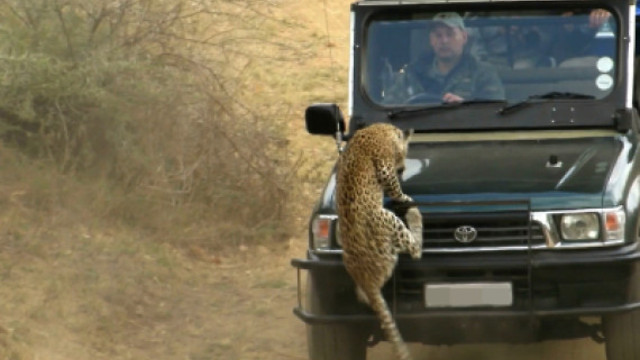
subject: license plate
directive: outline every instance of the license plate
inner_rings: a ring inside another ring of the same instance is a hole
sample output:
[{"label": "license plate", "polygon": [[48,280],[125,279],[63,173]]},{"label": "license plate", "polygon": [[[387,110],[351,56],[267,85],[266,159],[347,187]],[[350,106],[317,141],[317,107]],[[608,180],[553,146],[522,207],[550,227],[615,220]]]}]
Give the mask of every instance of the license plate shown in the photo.
[{"label": "license plate", "polygon": [[497,283],[486,283],[426,284],[424,288],[425,290],[425,306],[429,308],[438,307],[478,307],[483,306],[500,307],[511,306],[513,302],[512,284],[509,282],[499,282]]}]

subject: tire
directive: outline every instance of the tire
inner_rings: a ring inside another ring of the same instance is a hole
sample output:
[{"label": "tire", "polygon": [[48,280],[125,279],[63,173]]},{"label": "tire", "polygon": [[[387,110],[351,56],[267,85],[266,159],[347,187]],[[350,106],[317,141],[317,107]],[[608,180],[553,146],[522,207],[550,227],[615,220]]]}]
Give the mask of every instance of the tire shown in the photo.
[{"label": "tire", "polygon": [[[367,340],[368,334],[359,327],[355,325],[345,324],[318,324],[316,325],[307,325],[307,343],[309,358],[311,360],[366,360]],[[305,308],[314,313],[320,309],[319,298],[313,290],[310,277],[308,276],[306,290],[306,304]]]},{"label": "tire", "polygon": [[640,341],[638,341],[638,334],[640,334],[640,310],[636,310],[631,312],[618,314],[608,315],[603,318],[603,329],[606,341],[605,345],[607,360],[640,360]]}]

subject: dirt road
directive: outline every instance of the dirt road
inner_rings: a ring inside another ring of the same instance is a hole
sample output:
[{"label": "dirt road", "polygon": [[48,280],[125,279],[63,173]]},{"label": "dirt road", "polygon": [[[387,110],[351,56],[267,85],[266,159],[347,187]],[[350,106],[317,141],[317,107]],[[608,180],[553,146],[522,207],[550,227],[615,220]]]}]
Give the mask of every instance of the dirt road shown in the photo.
[{"label": "dirt road", "polygon": [[[416,360],[517,360],[538,360],[542,359],[575,360],[605,360],[604,346],[587,339],[576,341],[556,341],[530,345],[464,345],[451,347],[443,346],[438,347],[415,344],[410,344],[410,350]],[[385,342],[368,351],[368,360],[388,360],[394,358],[391,346]]]}]

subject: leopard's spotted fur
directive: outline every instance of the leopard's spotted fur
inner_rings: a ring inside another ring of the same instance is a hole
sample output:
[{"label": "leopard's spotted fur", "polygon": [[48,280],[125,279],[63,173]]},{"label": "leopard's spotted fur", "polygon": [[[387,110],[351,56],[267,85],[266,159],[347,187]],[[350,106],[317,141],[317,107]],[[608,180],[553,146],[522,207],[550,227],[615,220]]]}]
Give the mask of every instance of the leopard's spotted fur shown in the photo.
[{"label": "leopard's spotted fur", "polygon": [[399,252],[409,252],[414,259],[420,258],[422,253],[422,219],[419,210],[415,207],[409,208],[406,217],[409,228],[392,212],[383,207],[383,192],[393,200],[399,202],[412,202],[411,198],[402,192],[397,173],[403,169],[408,145],[409,136],[393,125],[387,124],[375,124],[356,132],[339,159],[337,173],[337,204],[340,235],[345,267],[357,286],[358,297],[372,308],[380,320],[386,338],[393,343],[398,357],[403,360],[410,359],[410,354],[399,332],[381,292],[382,287],[390,277],[396,264]]}]

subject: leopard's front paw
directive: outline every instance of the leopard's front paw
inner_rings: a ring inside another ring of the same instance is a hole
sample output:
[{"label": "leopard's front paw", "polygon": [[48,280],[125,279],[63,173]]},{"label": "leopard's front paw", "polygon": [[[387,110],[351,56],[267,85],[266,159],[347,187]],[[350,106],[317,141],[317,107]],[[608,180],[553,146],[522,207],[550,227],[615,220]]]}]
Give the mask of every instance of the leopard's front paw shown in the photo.
[{"label": "leopard's front paw", "polygon": [[422,255],[422,244],[420,244],[416,242],[415,242],[411,244],[409,249],[409,253],[412,259],[416,260],[421,259]]},{"label": "leopard's front paw", "polygon": [[412,203],[413,201],[413,199],[409,196],[405,194],[403,194],[399,201],[399,202],[404,203]]},{"label": "leopard's front paw", "polygon": [[418,228],[422,229],[423,225],[422,224],[422,215],[418,207],[414,206],[411,206],[407,211],[405,217],[406,222],[410,230],[416,229]]}]

